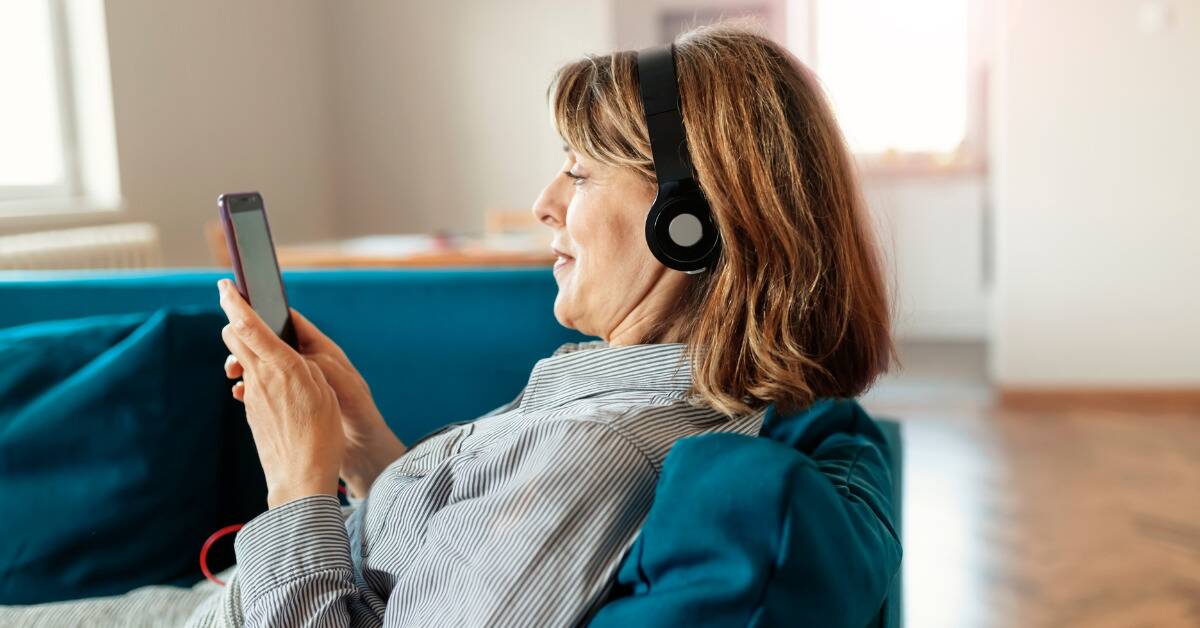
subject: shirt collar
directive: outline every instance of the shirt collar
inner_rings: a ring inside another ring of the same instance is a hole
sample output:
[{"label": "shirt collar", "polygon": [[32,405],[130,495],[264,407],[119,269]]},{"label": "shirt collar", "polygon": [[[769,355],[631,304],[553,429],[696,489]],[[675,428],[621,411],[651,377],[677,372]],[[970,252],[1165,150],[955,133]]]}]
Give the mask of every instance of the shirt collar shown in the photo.
[{"label": "shirt collar", "polygon": [[629,345],[613,347],[601,340],[562,344],[550,357],[539,360],[534,366],[520,404],[521,410],[534,411],[557,407],[572,401],[612,391],[637,391],[652,394],[686,394],[692,386],[691,368],[686,343],[672,343]]}]

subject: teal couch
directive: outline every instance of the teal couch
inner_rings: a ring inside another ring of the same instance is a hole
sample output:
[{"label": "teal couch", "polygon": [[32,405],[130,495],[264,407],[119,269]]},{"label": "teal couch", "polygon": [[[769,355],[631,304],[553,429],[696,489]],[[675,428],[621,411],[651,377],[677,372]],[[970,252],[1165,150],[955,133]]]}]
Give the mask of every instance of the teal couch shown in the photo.
[{"label": "teal couch", "polygon": [[[730,440],[728,436],[693,442],[672,452],[648,524],[671,540],[651,545],[649,529],[626,561],[610,601],[594,617],[596,625],[629,625],[632,616],[645,625],[669,625],[690,607],[703,607],[696,595],[705,590],[692,567],[682,571],[670,553],[685,551],[688,538],[703,548],[702,525],[673,530],[678,521],[664,504],[676,497],[679,510],[709,508],[704,496],[684,498],[692,479],[728,484],[720,464],[765,468],[770,455],[790,479],[779,490],[806,505],[783,518],[763,536],[778,536],[764,552],[792,552],[760,569],[735,557],[709,555],[708,582],[722,582],[721,569],[750,565],[739,594],[721,602],[733,618],[747,604],[758,609],[736,624],[767,625],[804,621],[816,625],[900,626],[901,617],[899,565],[901,437],[896,423],[870,420],[852,400],[829,401],[799,417],[772,416],[769,438]],[[446,423],[475,417],[514,398],[535,362],[563,343],[584,338],[558,325],[552,315],[555,281],[546,269],[521,270],[293,271],[284,274],[291,303],[340,344],[371,385],[376,401],[395,432],[409,443]],[[125,273],[0,273],[0,352],[7,329],[10,343],[28,330],[44,333],[38,322],[87,317],[110,324],[151,324],[119,316],[170,309],[190,312],[178,322],[158,321],[159,328],[196,336],[187,329],[218,325],[216,280],[229,274],[208,269]],[[220,459],[224,481],[199,487],[192,500],[221,504],[205,511],[213,523],[244,521],[263,508],[264,491],[248,432],[236,419],[221,422],[214,460]],[[178,353],[213,361],[222,348],[206,336],[195,348],[170,339]],[[0,466],[0,488],[19,479],[20,469]],[[183,586],[200,578],[197,570],[161,580]],[[17,562],[0,551],[0,604],[5,573]],[[209,559],[216,570],[233,560],[228,550]],[[6,433],[4,405],[0,402],[0,446]],[[238,403],[226,402],[222,413],[236,413]],[[777,507],[757,501],[745,508]],[[707,600],[724,599],[710,588]],[[665,487],[669,475],[680,488]],[[803,576],[789,580],[780,570]],[[203,370],[205,381],[213,380],[212,371]],[[743,512],[751,519],[768,515]]]}]

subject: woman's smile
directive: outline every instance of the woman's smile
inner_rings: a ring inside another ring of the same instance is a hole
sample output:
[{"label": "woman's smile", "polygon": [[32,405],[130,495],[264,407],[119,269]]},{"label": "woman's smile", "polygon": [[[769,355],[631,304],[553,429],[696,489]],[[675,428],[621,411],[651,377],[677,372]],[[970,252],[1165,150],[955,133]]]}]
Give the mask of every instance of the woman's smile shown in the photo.
[{"label": "woman's smile", "polygon": [[553,272],[556,276],[560,269],[565,267],[574,261],[574,257],[567,254],[556,248],[552,247],[552,249],[556,256],[556,260],[553,268]]}]

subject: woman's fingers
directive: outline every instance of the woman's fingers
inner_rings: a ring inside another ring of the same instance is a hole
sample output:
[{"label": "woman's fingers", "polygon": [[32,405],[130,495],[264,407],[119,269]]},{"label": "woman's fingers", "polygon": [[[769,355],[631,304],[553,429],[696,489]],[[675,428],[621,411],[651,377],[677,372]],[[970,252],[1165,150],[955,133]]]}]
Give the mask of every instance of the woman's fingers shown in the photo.
[{"label": "woman's fingers", "polygon": [[243,371],[243,378],[246,374],[246,371],[254,371],[258,366],[258,357],[247,347],[234,330],[232,324],[228,324],[222,327],[221,334],[223,341],[230,352],[241,366]]},{"label": "woman's fingers", "polygon": [[229,280],[223,279],[218,282],[220,296],[219,302],[230,323],[222,327],[221,336],[224,343],[234,358],[244,368],[253,370],[257,364],[257,357],[239,337],[234,328],[234,321],[240,321],[244,317],[239,305],[245,301],[232,289]]},{"label": "woman's fingers", "polygon": [[[221,295],[220,304],[230,321],[233,333],[246,349],[253,353],[255,360],[273,362],[284,365],[300,356],[279,337],[278,337],[232,286],[229,280],[223,279],[218,282]],[[229,348],[247,368],[255,368],[255,362]]]},{"label": "woman's fingers", "polygon": [[305,358],[304,362],[310,373],[311,378],[320,386],[329,386],[328,380],[324,374],[322,368],[314,360]]},{"label": "woman's fingers", "polygon": [[235,383],[232,387],[231,391],[233,397],[239,401],[245,402],[244,395],[245,397],[245,386],[244,382],[240,381]]},{"label": "woman's fingers", "polygon": [[299,344],[306,349],[314,349],[318,351],[335,351],[340,352],[340,348],[327,336],[322,332],[315,325],[299,312],[293,308],[289,308]]},{"label": "woman's fingers", "polygon": [[225,373],[228,379],[237,379],[243,375],[243,369],[241,364],[235,355],[230,354],[225,361],[224,366]]},{"label": "woman's fingers", "polygon": [[344,384],[344,375],[338,360],[327,354],[323,353],[310,354],[305,357],[316,364],[320,369],[328,382],[336,387]]}]

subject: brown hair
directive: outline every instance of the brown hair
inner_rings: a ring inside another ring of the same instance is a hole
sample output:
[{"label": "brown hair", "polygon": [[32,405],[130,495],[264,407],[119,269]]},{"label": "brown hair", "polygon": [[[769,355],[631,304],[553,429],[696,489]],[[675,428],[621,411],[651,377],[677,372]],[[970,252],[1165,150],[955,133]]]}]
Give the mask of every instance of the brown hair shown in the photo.
[{"label": "brown hair", "polygon": [[[782,47],[745,27],[726,23],[694,29],[675,39],[675,58],[686,137],[698,183],[709,201],[723,242],[720,258],[708,271],[693,277],[677,316],[669,316],[642,342],[659,342],[670,327],[689,345],[695,389],[705,403],[726,414],[741,414],[773,402],[784,411],[802,409],[819,397],[855,397],[867,389],[896,356],[890,330],[890,311],[879,258],[852,159],[815,74]],[[637,79],[636,52],[624,51],[590,56],[560,68],[549,87],[556,129],[571,149],[601,163],[635,169],[653,182],[654,172]]]}]

